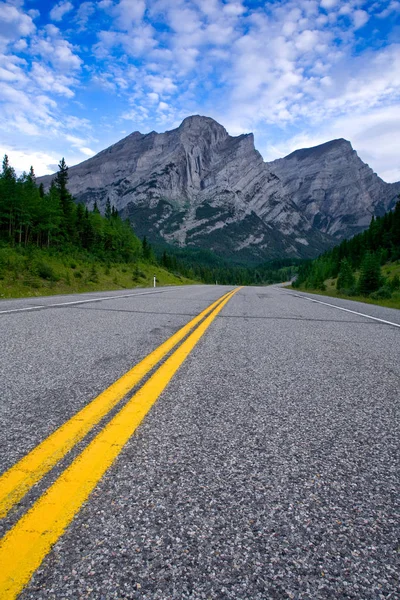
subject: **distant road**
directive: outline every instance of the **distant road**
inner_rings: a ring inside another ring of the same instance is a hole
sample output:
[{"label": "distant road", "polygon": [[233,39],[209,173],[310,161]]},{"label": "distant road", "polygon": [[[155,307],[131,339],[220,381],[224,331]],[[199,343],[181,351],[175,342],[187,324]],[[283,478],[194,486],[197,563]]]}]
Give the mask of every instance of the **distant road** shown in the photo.
[{"label": "distant road", "polygon": [[399,495],[400,311],[284,289],[279,286],[241,288],[202,285],[0,301],[0,455],[1,459],[0,508],[4,538],[0,545],[0,599],[133,598],[150,600],[189,599],[393,599],[398,597]]}]

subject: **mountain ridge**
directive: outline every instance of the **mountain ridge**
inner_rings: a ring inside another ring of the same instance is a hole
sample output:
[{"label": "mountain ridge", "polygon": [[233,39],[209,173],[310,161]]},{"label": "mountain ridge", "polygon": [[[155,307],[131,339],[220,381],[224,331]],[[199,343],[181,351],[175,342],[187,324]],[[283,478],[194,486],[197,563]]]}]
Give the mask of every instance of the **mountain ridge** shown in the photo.
[{"label": "mountain ridge", "polygon": [[[373,214],[381,214],[392,207],[399,184],[386,184],[359,157],[348,141],[340,138],[312,148],[297,150],[283,158],[265,163],[255,146],[253,133],[230,136],[224,127],[208,116],[193,115],[183,120],[179,127],[162,133],[151,132],[145,135],[135,131],[91,158],[69,169],[69,187],[76,200],[92,207],[95,201],[103,211],[108,198],[124,217],[129,218],[138,234],[181,246],[210,248],[218,253],[244,259],[263,260],[284,256],[310,257],[365,228]],[[52,175],[37,179],[48,186]]]}]

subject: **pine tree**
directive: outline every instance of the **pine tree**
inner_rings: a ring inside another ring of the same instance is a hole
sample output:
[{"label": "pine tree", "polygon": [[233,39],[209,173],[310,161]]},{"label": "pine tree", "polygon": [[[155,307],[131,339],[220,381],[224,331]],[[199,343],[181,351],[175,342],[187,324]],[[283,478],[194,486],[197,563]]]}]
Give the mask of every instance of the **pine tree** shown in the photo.
[{"label": "pine tree", "polygon": [[0,223],[8,233],[8,237],[10,242],[14,243],[14,239],[15,221],[18,201],[17,194],[17,180],[15,170],[10,165],[9,160],[7,155],[5,154],[2,165],[2,171],[0,177]]},{"label": "pine tree", "polygon": [[65,215],[69,215],[72,200],[67,188],[68,176],[68,168],[65,162],[65,158],[62,158],[58,166],[59,170],[57,173],[54,181],[59,194],[62,208]]},{"label": "pine tree", "polygon": [[53,179],[49,191],[45,196],[43,207],[43,216],[41,220],[42,229],[45,233],[46,237],[46,245],[49,247],[53,242],[59,238],[61,231],[61,224],[63,217],[63,213],[58,190]]},{"label": "pine tree", "polygon": [[143,257],[145,260],[149,260],[151,253],[151,247],[147,240],[146,236],[144,236],[142,243],[142,251]]},{"label": "pine tree", "polygon": [[109,218],[110,220],[112,215],[111,204],[109,198],[107,198],[105,209],[105,218],[109,220]]},{"label": "pine tree", "polygon": [[336,286],[339,292],[344,290],[349,291],[354,288],[355,282],[355,277],[352,270],[351,266],[348,260],[345,257],[340,264],[340,271],[338,277]]},{"label": "pine tree", "polygon": [[359,293],[364,296],[367,296],[371,293],[379,289],[382,283],[382,277],[380,263],[377,257],[369,251],[365,256],[362,263],[358,285]]},{"label": "pine tree", "polygon": [[62,158],[58,166],[59,170],[56,175],[54,182],[59,195],[61,207],[63,212],[64,218],[62,227],[65,238],[69,239],[75,237],[75,230],[74,205],[72,197],[67,188],[68,178],[68,167],[65,162],[65,158]]}]

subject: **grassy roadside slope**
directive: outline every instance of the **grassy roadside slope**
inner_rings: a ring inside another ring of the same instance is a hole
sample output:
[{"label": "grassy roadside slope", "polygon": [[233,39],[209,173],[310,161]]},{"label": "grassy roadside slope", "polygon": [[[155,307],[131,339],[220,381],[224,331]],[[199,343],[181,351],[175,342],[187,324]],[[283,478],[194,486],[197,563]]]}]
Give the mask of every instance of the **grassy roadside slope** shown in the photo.
[{"label": "grassy roadside slope", "polygon": [[[324,296],[339,298],[356,301],[392,308],[400,309],[400,290],[393,292],[390,299],[366,297],[364,296],[349,296],[339,292],[336,287],[337,282],[337,278],[328,278],[324,282],[326,288],[323,292],[321,289],[314,289],[304,286],[293,288],[293,286],[289,286],[291,289],[304,292],[307,292]],[[400,276],[400,260],[386,264],[382,266],[382,272],[385,277],[392,278],[396,275]],[[356,277],[360,274],[356,271]]]},{"label": "grassy roadside slope", "polygon": [[136,287],[148,287],[153,285],[153,277],[156,276],[158,286],[191,284],[196,282],[179,275],[172,273],[157,265],[141,261],[133,263],[104,262],[95,259],[89,255],[79,254],[70,255],[65,253],[57,253],[39,249],[21,250],[8,247],[0,248],[0,299],[9,298],[15,298],[109,290],[128,289]]}]

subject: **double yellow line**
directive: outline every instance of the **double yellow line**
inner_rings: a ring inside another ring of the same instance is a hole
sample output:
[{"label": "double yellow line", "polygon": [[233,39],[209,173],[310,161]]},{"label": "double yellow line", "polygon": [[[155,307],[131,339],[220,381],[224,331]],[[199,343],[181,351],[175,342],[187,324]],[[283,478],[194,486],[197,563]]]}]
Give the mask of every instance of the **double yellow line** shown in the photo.
[{"label": "double yellow line", "polygon": [[180,346],[161,365],[70,465],[5,536],[0,543],[0,598],[9,600],[17,597],[51,548],[70,523],[99,481],[115,460],[127,442],[173,376],[215,318],[240,287],[236,288],[212,304],[108,388],[0,477],[0,516],[4,517],[19,500],[110,412],[141,380],[181,342]]}]

